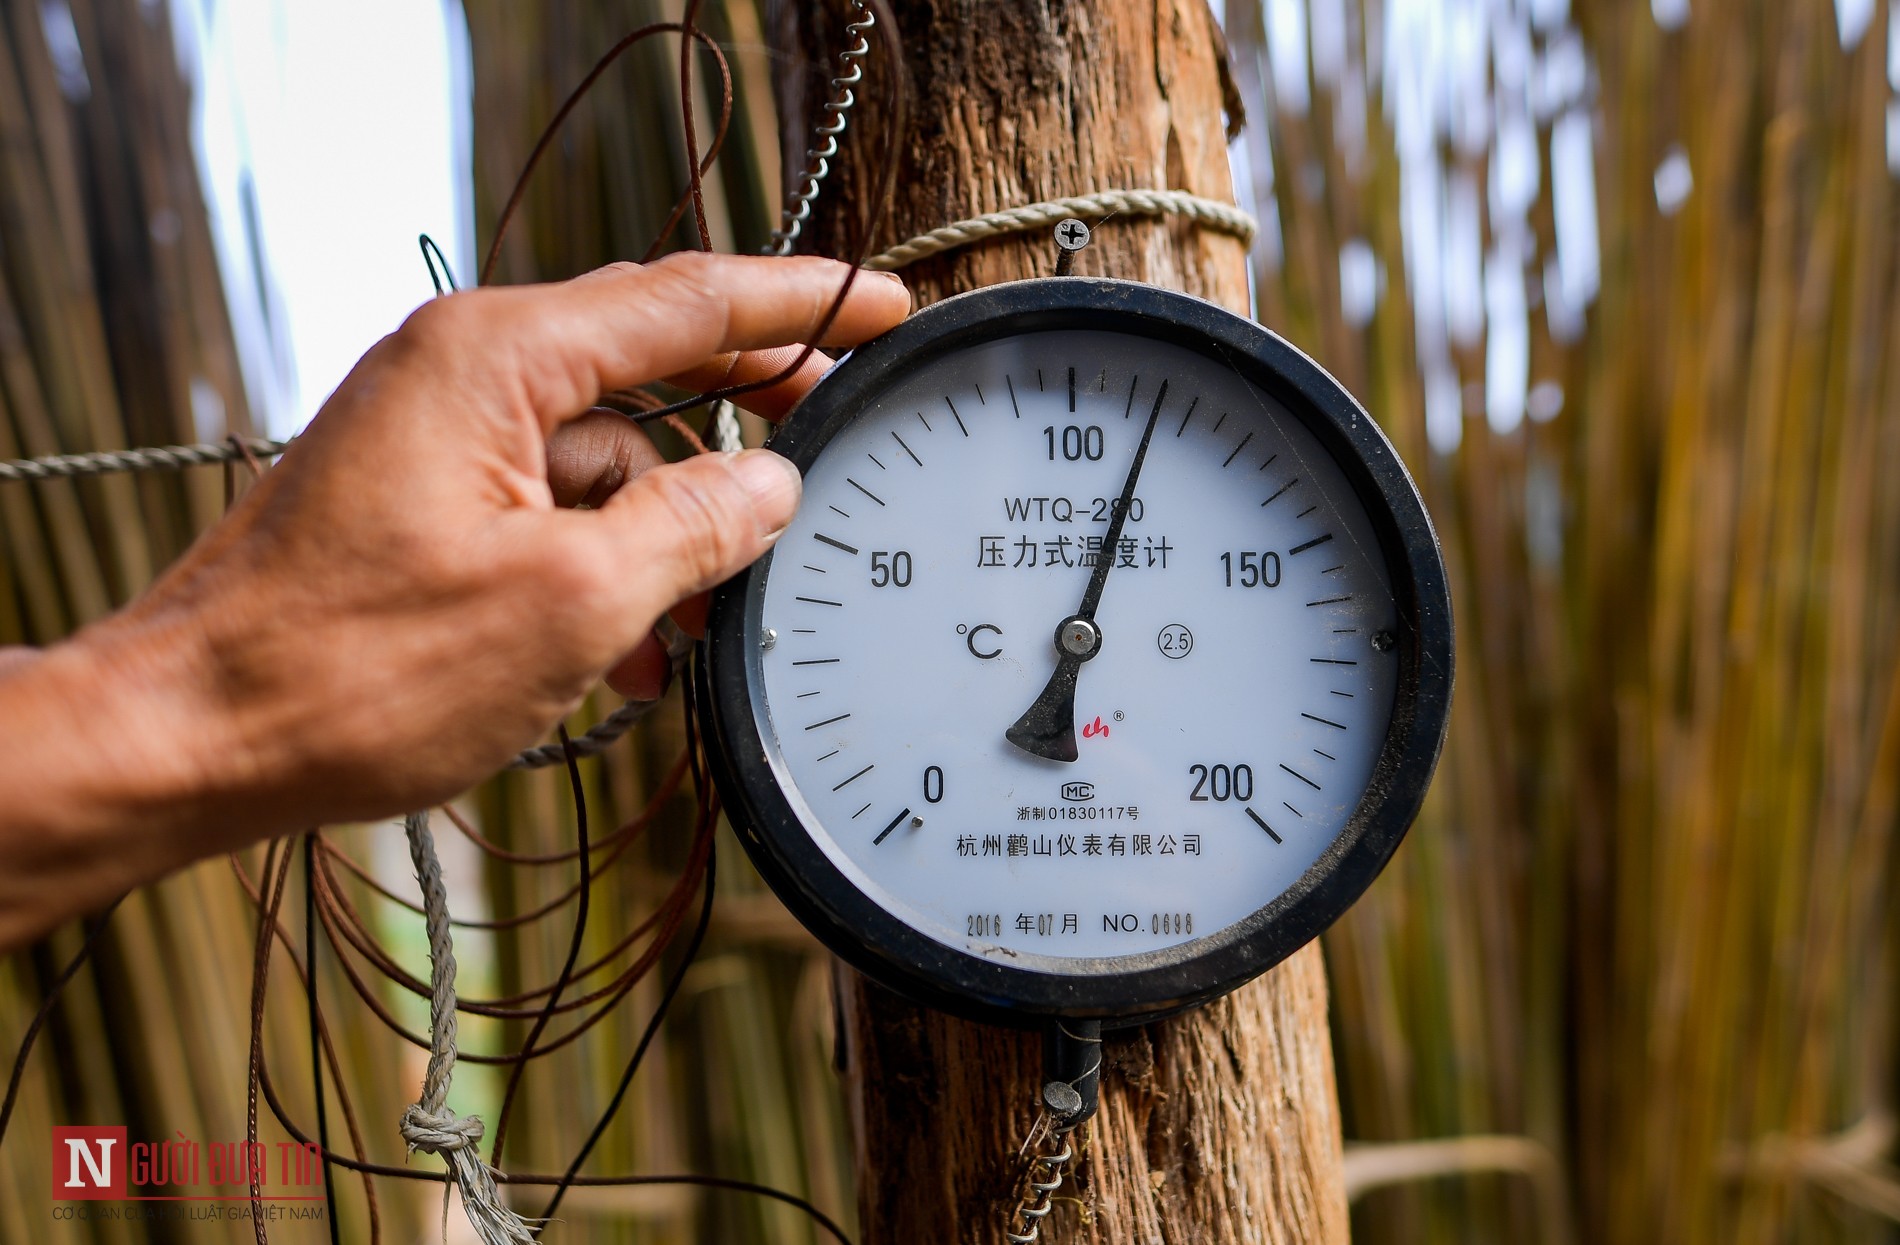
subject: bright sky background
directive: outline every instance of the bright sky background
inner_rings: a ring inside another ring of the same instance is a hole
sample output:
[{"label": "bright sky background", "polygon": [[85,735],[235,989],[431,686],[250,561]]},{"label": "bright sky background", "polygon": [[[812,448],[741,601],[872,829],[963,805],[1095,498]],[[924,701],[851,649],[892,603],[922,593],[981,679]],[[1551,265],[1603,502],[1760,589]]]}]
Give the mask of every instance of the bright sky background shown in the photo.
[{"label": "bright sky background", "polygon": [[363,352],[433,293],[417,244],[418,233],[431,233],[464,283],[472,274],[468,36],[458,0],[178,0],[173,9],[181,60],[199,79],[196,135],[247,381],[260,421],[280,437],[300,429]]}]

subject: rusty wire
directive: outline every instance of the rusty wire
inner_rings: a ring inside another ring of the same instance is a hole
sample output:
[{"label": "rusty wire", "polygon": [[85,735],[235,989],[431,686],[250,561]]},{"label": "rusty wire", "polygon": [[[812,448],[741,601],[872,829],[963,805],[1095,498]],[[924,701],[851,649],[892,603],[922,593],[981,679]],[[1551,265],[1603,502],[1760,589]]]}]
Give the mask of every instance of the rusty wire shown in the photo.
[{"label": "rusty wire", "polygon": [[[577,830],[574,848],[545,854],[518,853],[488,840],[451,808],[443,811],[468,841],[497,864],[526,867],[576,866],[576,883],[534,910],[491,920],[458,920],[458,927],[512,932],[574,907],[574,928],[561,969],[550,983],[499,999],[459,999],[458,1010],[472,1015],[531,1020],[529,1034],[516,1050],[498,1054],[461,1053],[463,1060],[511,1068],[490,1155],[500,1165],[510,1113],[531,1063],[573,1043],[615,1011],[685,928],[695,893],[702,897],[687,945],[672,973],[607,1106],[562,1174],[496,1173],[503,1184],[553,1186],[543,1218],[551,1216],[572,1186],[674,1184],[743,1192],[793,1205],[839,1242],[850,1243],[840,1227],[804,1198],[750,1182],[697,1174],[582,1176],[578,1171],[617,1113],[704,939],[711,915],[718,801],[709,784],[690,697],[684,698],[688,746],[667,772],[644,808],[612,833],[591,842],[576,752],[561,732]],[[246,1140],[257,1140],[260,1096],[287,1135],[306,1146],[312,1139],[284,1107],[271,1077],[264,1028],[273,947],[282,951],[304,994],[311,1041],[311,1073],[318,1106],[317,1139],[324,1163],[360,1176],[374,1244],[382,1238],[376,1178],[442,1182],[446,1173],[371,1163],[354,1099],[315,988],[319,930],[357,1001],[401,1039],[426,1049],[427,1038],[404,1029],[380,997],[372,976],[425,996],[429,986],[403,969],[377,938],[350,896],[344,873],[387,902],[417,911],[418,905],[391,892],[317,828],[303,839],[306,870],[303,952],[280,916],[295,856],[290,839],[270,842],[255,880],[235,854],[228,859],[236,881],[259,915],[253,958],[246,1105]],[[688,0],[681,22],[641,26],[612,46],[560,105],[534,145],[500,216],[482,267],[481,282],[487,283],[532,174],[566,119],[615,61],[645,39],[668,32],[680,35],[680,105],[688,181],[644,259],[653,259],[690,209],[699,249],[712,249],[702,183],[726,141],[734,105],[730,67],[718,44],[694,24],[703,0]],[[589,964],[581,965],[593,886],[615,866],[691,775],[694,806],[693,835],[686,865],[656,909]],[[893,193],[904,107],[901,50],[884,0],[865,0],[877,14],[885,80],[886,140],[873,182],[873,194],[846,250],[859,263],[866,257]],[[807,343],[777,375],[668,403],[641,389],[602,395],[599,404],[637,423],[665,420],[694,452],[706,452],[701,438],[677,416],[687,410],[771,387],[797,374],[817,347]],[[1,1142],[33,1042],[64,988],[88,960],[117,902],[95,918],[79,951],[48,988],[47,997],[19,1047],[0,1115]],[[712,56],[720,81],[719,123],[702,157],[692,99],[696,45]],[[323,1079],[326,1066],[352,1154],[331,1147]],[[857,277],[854,262],[811,338],[822,341]],[[457,288],[438,249],[425,239],[421,247],[439,292]],[[264,1219],[255,1212],[262,1190],[249,1190],[257,1245],[268,1245]],[[256,456],[240,442],[238,451],[254,478],[264,470]],[[581,1017],[554,1038],[546,1035],[557,1017]],[[226,471],[226,506],[236,499],[237,472]],[[337,1231],[332,1184],[325,1178],[332,1234]],[[585,981],[609,972],[606,982],[569,997]],[[645,945],[622,967],[615,966],[645,939]]]}]

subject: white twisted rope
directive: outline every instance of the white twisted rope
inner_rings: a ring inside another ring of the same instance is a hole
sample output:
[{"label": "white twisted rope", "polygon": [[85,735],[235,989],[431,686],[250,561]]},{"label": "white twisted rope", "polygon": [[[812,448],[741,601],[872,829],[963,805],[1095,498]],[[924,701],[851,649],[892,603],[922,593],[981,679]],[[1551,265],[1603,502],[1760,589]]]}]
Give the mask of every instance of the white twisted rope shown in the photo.
[{"label": "white twisted rope", "polygon": [[[478,1144],[485,1131],[479,1116],[458,1116],[445,1106],[457,1057],[456,970],[446,893],[429,823],[429,812],[411,813],[405,820],[405,829],[421,892],[430,951],[432,991],[430,1009],[431,1051],[420,1098],[403,1112],[399,1130],[411,1153],[418,1149],[442,1156],[448,1164],[469,1221],[483,1245],[533,1245],[535,1238],[526,1220],[502,1203],[492,1169],[479,1157]],[[445,1188],[444,1232],[446,1236],[447,1192]]]},{"label": "white twisted rope", "polygon": [[1258,226],[1253,217],[1233,205],[1174,190],[1121,189],[1110,190],[1007,209],[948,225],[918,236],[868,259],[862,267],[874,271],[893,271],[923,259],[994,237],[1051,227],[1068,217],[1102,220],[1119,214],[1148,217],[1182,215],[1209,229],[1238,237],[1244,245],[1249,244]]},{"label": "white twisted rope", "polygon": [[289,442],[249,437],[239,445],[233,441],[130,449],[0,461],[0,481],[35,481],[57,478],[82,477],[121,472],[181,469],[192,466],[219,464],[244,459],[247,452],[259,458],[281,455]]},{"label": "white twisted rope", "polygon": [[[576,760],[598,755],[622,736],[634,725],[662,704],[661,700],[630,700],[582,735],[569,741]],[[568,753],[558,741],[523,750],[503,768],[510,770],[531,770],[564,763]]]},{"label": "white twisted rope", "polygon": [[[1068,217],[1095,218],[1097,223],[1117,215],[1148,217],[1180,215],[1249,245],[1258,225],[1253,217],[1235,206],[1180,191],[1131,189],[1104,191],[1007,209],[948,225],[916,237],[868,259],[863,266],[871,271],[894,271],[915,262],[990,238],[1051,227]],[[0,481],[32,481],[224,463],[244,458],[246,450],[259,458],[280,455],[290,442],[254,438],[235,443],[177,445],[0,461]],[[724,410],[717,424],[720,449],[736,442],[737,422]]]},{"label": "white twisted rope", "polygon": [[737,408],[729,401],[723,399],[715,404],[714,425],[714,449],[726,453],[735,452],[743,448],[742,429],[737,416]]},{"label": "white twisted rope", "polygon": [[[570,740],[568,744],[576,760],[596,756],[621,737],[633,726],[663,703],[663,698],[652,700],[630,700],[582,735]],[[528,770],[566,763],[568,751],[559,740],[520,752],[504,769],[511,770]],[[679,674],[694,643],[692,637],[680,630],[665,615],[656,624],[656,629],[666,641],[669,662],[675,677]]]}]

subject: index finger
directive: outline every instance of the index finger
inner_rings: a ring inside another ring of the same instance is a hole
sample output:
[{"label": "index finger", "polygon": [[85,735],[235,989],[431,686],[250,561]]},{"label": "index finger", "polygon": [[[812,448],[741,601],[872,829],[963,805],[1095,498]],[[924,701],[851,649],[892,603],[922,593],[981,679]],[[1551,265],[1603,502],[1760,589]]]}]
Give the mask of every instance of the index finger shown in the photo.
[{"label": "index finger", "polygon": [[725,352],[754,350],[814,340],[849,277],[851,285],[819,344],[852,345],[888,330],[909,313],[910,297],[902,282],[818,257],[760,257],[688,252],[647,265],[617,264],[563,284],[471,292],[435,301],[446,312],[459,301],[476,324],[457,326],[473,381],[482,373],[513,384],[547,431],[589,407],[602,393],[683,372]]},{"label": "index finger", "polygon": [[794,373],[785,374],[802,352],[797,345],[717,356],[674,376],[664,378],[670,383],[702,393],[716,389],[745,385],[784,376],[771,385],[745,393],[733,400],[742,408],[774,422],[784,417],[832,366],[832,360],[823,354],[811,353]]}]

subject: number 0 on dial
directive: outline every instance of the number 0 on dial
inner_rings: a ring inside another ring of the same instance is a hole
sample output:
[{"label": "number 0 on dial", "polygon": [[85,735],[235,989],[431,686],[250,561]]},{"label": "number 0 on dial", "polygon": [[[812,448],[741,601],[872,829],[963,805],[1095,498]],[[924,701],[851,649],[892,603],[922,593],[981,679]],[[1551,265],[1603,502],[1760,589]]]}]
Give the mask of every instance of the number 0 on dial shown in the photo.
[{"label": "number 0 on dial", "polygon": [[1371,883],[1417,812],[1442,743],[1452,679],[1452,622],[1437,542],[1410,478],[1376,425],[1336,382],[1297,350],[1251,322],[1190,297],[1130,282],[1061,277],[993,287],[937,303],[839,363],[772,440],[806,474],[802,509],[767,557],[718,591],[695,679],[721,790],[737,831],[773,889],[820,938],[859,969],[920,1001],[1004,1024],[1064,1015],[1133,1023],[1206,1001],[1267,969],[1324,929]]}]

